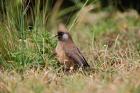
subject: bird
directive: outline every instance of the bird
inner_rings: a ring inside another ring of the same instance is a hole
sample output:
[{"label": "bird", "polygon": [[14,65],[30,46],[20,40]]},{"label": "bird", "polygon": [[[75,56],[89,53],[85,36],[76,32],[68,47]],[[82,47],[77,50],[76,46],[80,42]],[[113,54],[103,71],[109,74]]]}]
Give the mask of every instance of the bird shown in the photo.
[{"label": "bird", "polygon": [[58,40],[57,45],[55,49],[56,57],[58,59],[59,63],[63,65],[65,71],[66,70],[76,70],[77,68],[81,68],[83,69],[89,67],[90,67],[85,58],[79,49],[75,44],[69,32],[68,31],[68,30],[64,24],[62,23],[58,25],[57,35],[56,36]]}]

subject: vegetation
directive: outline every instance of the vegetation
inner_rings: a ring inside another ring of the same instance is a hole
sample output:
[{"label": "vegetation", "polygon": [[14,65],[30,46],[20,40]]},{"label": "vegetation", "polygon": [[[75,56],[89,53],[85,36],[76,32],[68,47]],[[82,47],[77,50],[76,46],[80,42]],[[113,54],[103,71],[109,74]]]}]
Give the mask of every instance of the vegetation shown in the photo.
[{"label": "vegetation", "polygon": [[[55,57],[54,53],[54,49],[56,46],[57,41],[55,37],[57,25],[62,19],[63,21],[63,16],[67,16],[71,8],[61,9],[61,11],[57,11],[55,16],[51,16],[55,12],[49,12],[52,10],[46,6],[50,3],[46,3],[44,8],[40,11],[40,4],[39,0],[34,9],[34,17],[33,20],[29,20],[33,17],[33,15],[27,15],[27,7],[22,5],[22,0],[15,0],[15,2],[12,0],[4,3],[0,0],[1,8],[0,12],[3,11],[0,15],[1,16],[0,25],[0,89],[0,93],[50,93],[54,92],[67,93],[126,93],[140,93],[140,59],[139,61],[140,55],[140,20],[139,16],[136,11],[132,10],[122,13],[113,9],[114,8],[109,7],[105,9],[100,9],[98,1],[86,0],[83,2],[76,2],[72,9],[81,8],[76,12],[74,12],[70,19],[68,19],[69,22],[68,27],[73,38],[76,44],[82,51],[92,69],[83,73],[82,71],[78,71],[70,74],[66,74],[61,71],[61,66],[57,64],[58,62]],[[31,21],[32,25],[29,25]]]}]

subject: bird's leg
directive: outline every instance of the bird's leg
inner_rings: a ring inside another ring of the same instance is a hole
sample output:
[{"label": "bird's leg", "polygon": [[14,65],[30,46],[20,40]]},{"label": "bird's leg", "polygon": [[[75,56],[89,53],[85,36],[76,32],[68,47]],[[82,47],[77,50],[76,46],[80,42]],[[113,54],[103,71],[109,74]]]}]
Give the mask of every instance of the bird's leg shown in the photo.
[{"label": "bird's leg", "polygon": [[66,63],[67,60],[64,60],[64,68],[67,68]]},{"label": "bird's leg", "polygon": [[68,67],[66,66],[68,66],[67,62],[68,64],[68,60],[64,60],[64,72],[67,72],[68,71]]}]

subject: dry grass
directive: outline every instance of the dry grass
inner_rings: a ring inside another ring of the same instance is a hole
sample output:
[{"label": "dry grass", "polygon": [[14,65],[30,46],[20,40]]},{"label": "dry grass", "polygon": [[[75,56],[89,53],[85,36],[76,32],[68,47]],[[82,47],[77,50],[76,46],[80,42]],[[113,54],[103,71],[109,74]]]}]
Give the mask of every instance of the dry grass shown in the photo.
[{"label": "dry grass", "polygon": [[61,73],[56,73],[50,70],[36,70],[32,69],[24,71],[24,73],[23,74],[19,74],[14,71],[6,72],[8,71],[1,72],[0,81],[0,92],[3,93],[87,93],[85,92],[92,93],[139,93],[140,89],[140,72],[139,74],[140,69],[140,65],[139,60],[130,59],[130,62],[127,58],[126,62],[124,61],[123,61],[119,63],[115,63],[114,65],[110,65],[105,62],[100,64],[102,66],[98,66],[96,65],[100,63],[95,63],[94,67],[96,68],[93,73],[88,74],[90,75],[85,75],[79,72],[71,74],[72,75],[65,75],[64,73],[60,72]]}]

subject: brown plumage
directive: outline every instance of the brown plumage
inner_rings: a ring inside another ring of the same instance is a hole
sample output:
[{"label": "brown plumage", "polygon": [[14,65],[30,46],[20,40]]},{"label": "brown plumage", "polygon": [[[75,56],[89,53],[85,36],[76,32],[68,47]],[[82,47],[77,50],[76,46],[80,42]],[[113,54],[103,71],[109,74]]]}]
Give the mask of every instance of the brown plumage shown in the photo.
[{"label": "brown plumage", "polygon": [[80,51],[75,45],[73,41],[71,36],[64,25],[62,24],[60,24],[58,28],[57,36],[58,38],[58,43],[56,47],[55,51],[57,55],[57,58],[60,63],[64,65],[64,69],[76,69],[78,66],[78,68],[82,68],[89,67],[89,66],[86,60]]}]

